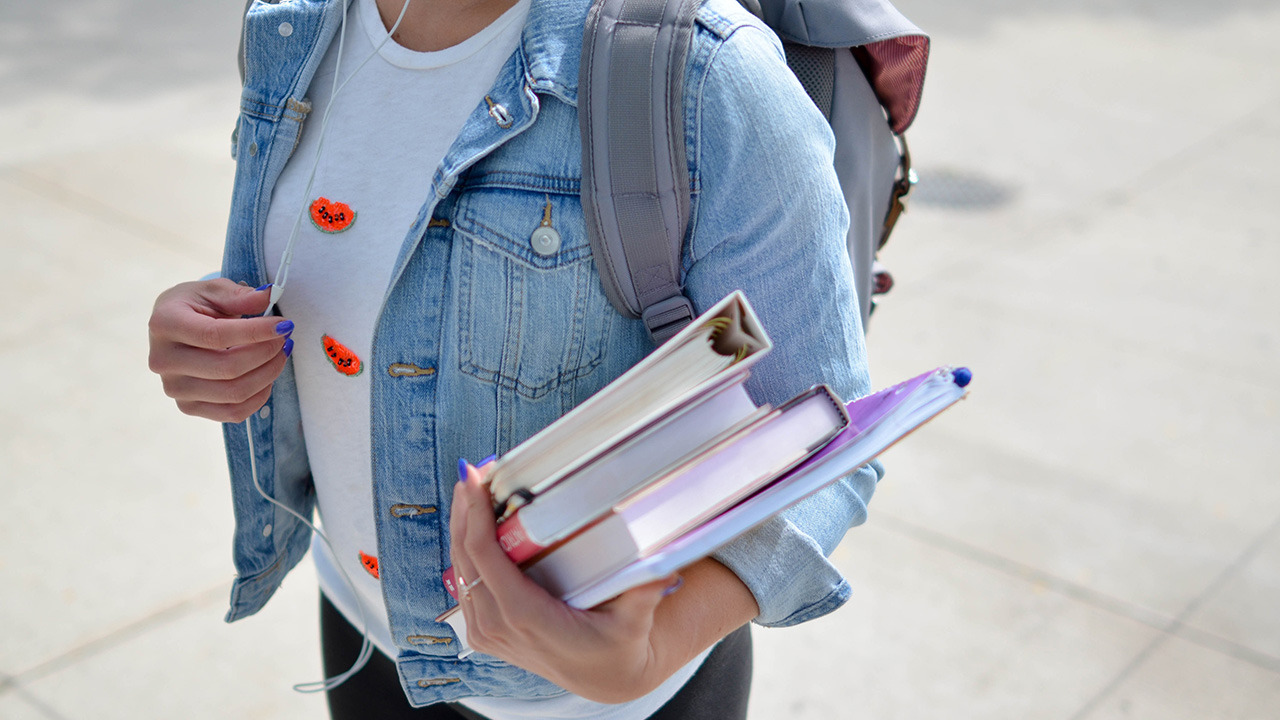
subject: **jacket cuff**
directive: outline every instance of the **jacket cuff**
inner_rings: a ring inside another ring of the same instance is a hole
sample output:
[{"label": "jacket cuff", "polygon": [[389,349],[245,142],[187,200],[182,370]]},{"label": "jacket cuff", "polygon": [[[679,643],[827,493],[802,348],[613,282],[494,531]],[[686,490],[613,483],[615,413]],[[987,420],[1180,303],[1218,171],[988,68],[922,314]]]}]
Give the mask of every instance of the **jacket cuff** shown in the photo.
[{"label": "jacket cuff", "polygon": [[735,573],[754,595],[760,613],[753,621],[765,627],[783,627],[797,624],[829,613],[844,603],[850,595],[850,588],[840,572],[829,562],[815,542],[783,517],[775,517],[717,551],[712,557]]},{"label": "jacket cuff", "polygon": [[847,530],[866,521],[866,506],[883,471],[879,463],[873,462],[719,549],[712,557],[735,573],[753,594],[759,609],[755,622],[765,627],[783,627],[808,621],[834,611],[851,597],[851,587],[840,572],[828,559]]}]

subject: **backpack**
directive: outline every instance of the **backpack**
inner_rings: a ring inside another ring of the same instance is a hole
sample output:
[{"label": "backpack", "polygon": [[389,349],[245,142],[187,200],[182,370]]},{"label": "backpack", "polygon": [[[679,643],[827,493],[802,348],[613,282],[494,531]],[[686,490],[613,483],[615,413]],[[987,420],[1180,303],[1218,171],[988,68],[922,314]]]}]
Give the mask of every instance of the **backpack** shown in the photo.
[{"label": "backpack", "polygon": [[[680,287],[681,251],[689,220],[690,197],[683,119],[683,74],[699,0],[594,0],[585,25],[579,88],[579,111],[583,158],[582,202],[593,254],[606,295],[617,310],[627,317],[642,318],[655,344],[660,344],[687,325],[697,314]],[[738,0],[780,36],[789,66],[830,124],[836,137],[835,168],[849,208],[884,213],[881,225],[852,222],[847,241],[864,328],[874,306],[873,295],[889,291],[893,279],[876,263],[876,252],[886,243],[916,179],[903,133],[913,121],[919,105],[929,50],[929,38],[884,0]]]}]

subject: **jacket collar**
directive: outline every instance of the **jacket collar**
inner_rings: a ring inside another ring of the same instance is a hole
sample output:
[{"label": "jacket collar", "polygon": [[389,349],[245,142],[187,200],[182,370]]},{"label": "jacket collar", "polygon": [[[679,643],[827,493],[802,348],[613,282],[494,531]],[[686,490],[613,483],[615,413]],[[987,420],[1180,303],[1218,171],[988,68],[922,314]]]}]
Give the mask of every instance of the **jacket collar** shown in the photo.
[{"label": "jacket collar", "polygon": [[582,50],[583,30],[591,0],[531,0],[529,13],[521,39],[521,50],[524,56],[530,86],[536,91],[547,92],[572,105],[576,105],[579,79],[580,56]]}]

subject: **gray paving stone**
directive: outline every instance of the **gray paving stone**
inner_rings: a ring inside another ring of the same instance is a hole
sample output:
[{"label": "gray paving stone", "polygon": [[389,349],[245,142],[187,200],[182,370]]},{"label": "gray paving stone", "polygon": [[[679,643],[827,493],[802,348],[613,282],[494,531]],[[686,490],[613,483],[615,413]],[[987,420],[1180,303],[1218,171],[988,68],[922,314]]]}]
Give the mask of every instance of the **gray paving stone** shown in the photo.
[{"label": "gray paving stone", "polygon": [[15,689],[0,691],[0,718],[7,720],[61,720],[56,717],[45,712],[39,707],[31,702]]},{"label": "gray paving stone", "polygon": [[[133,337],[145,337],[145,324],[152,303],[161,290],[188,277],[198,277],[219,266],[220,248],[212,245],[199,251],[175,246],[96,214],[93,208],[85,209],[68,200],[32,190],[20,175],[0,171],[0,190],[13,204],[0,240],[7,261],[0,267],[0,302],[25,310],[0,316],[0,331],[16,343],[33,339],[61,323],[76,322],[91,326],[110,321],[125,321]],[[92,369],[92,363],[78,363],[83,368]]]},{"label": "gray paving stone", "polygon": [[37,707],[11,692],[0,696],[0,716],[7,720],[61,720],[54,716],[47,715]]},{"label": "gray paving stone", "polygon": [[1265,670],[1176,638],[1169,638],[1124,682],[1110,692],[1094,711],[1084,716],[1081,720],[1108,720],[1126,718],[1157,718],[1164,720],[1274,720],[1280,707],[1280,673]]},{"label": "gray paving stone", "polygon": [[13,675],[95,640],[230,578],[230,503],[217,425],[181,415],[161,391],[158,379],[147,370],[146,318],[158,289],[201,263],[158,247],[0,180],[5,195],[19,201],[0,243],[10,263],[0,264],[0,299],[33,311],[6,315],[0,321],[10,342],[0,352],[7,373],[0,389],[0,483],[8,512],[0,528],[0,541],[10,550],[0,562],[0,668]]},{"label": "gray paving stone", "polygon": [[854,585],[853,600],[831,615],[793,628],[755,631],[756,671],[751,718],[770,718],[1066,718],[1158,633],[1150,628],[876,526],[873,522],[850,532],[834,557]]},{"label": "gray paving stone", "polygon": [[1187,624],[1197,629],[1207,631],[1268,656],[1274,660],[1273,668],[1280,669],[1280,533],[1274,533],[1255,556],[1235,573],[1208,601],[1187,619]]},{"label": "gray paving stone", "polygon": [[195,607],[136,636],[28,684],[29,693],[69,720],[134,720],[138,718],[182,718],[190,720],[317,718],[327,717],[323,695],[295,693],[291,686],[320,679],[317,598],[313,568],[306,562],[292,575],[269,605],[256,616],[227,626],[222,619],[225,607],[221,599]]},{"label": "gray paving stone", "polygon": [[[1273,199],[1280,191],[1280,124],[1260,117],[1245,128],[1224,134],[1214,146],[1197,151],[1134,190],[1128,198],[1100,207],[1073,223],[1050,224],[1037,233],[1020,236],[996,223],[1005,244],[980,248],[972,261],[951,277],[931,278],[934,282],[920,289],[931,303],[930,290],[951,295],[943,307],[966,306],[1096,333],[1093,349],[1143,348],[1172,354],[1166,363],[1233,376],[1251,371],[1266,385],[1280,342],[1280,322],[1268,322],[1256,312],[1280,300],[1272,275],[1280,257],[1274,238],[1276,214]],[[1280,111],[1280,103],[1271,103],[1269,112]],[[1224,227],[1224,213],[1230,213],[1229,227]]]},{"label": "gray paving stone", "polygon": [[[1194,153],[1124,201],[1072,226],[1051,227],[1019,244],[998,224],[1007,248],[982,248],[986,255],[952,261],[951,273],[890,301],[889,312],[873,321],[870,348],[877,378],[905,376],[922,369],[921,360],[969,363],[975,371],[972,400],[888,458],[890,476],[879,509],[1112,596],[1174,616],[1280,513],[1280,489],[1271,480],[1280,464],[1280,385],[1272,379],[1280,326],[1264,309],[1280,303],[1280,292],[1269,274],[1280,264],[1274,230],[1280,136],[1274,121],[1259,119],[1245,131],[1225,136],[1213,150]],[[927,209],[917,215],[935,223],[947,213]],[[1240,207],[1223,232],[1223,207]],[[1252,153],[1259,161],[1242,167],[1231,159]]]},{"label": "gray paving stone", "polygon": [[[1264,417],[1269,396],[1254,385],[1202,380],[1198,391],[1187,390],[1163,367],[1123,358],[1072,363],[1057,356],[1058,345],[1045,333],[1025,329],[1018,363],[1006,363],[996,356],[1010,346],[993,336],[984,338],[996,353],[980,351],[981,334],[938,360],[960,359],[976,368],[971,399],[885,456],[888,473],[871,512],[882,512],[1112,596],[1174,616],[1228,565],[1275,519],[1280,489],[1265,480],[1272,452],[1264,449],[1276,426]],[[1247,413],[1259,423],[1232,422],[1220,442],[1189,439],[1199,418]],[[1057,380],[1061,389],[1053,393],[1036,388],[1037,374],[1041,382]],[[1222,472],[1218,453],[1231,458],[1232,472]],[[1081,387],[1071,384],[1070,376],[1089,378]],[[1116,396],[1128,398],[1118,407],[1109,403]]]},{"label": "gray paving stone", "polygon": [[238,95],[235,56],[242,3],[228,2],[176,5],[158,0],[74,0],[55,6],[36,3],[12,4],[0,19],[0,85],[6,101],[0,106],[0,165],[135,142],[149,142],[213,122],[223,126],[218,145],[224,154]]},{"label": "gray paving stone", "polygon": [[[17,168],[23,181],[35,189],[63,199],[64,204],[81,207],[102,220],[153,242],[172,247],[175,251],[212,260],[204,272],[218,270],[225,234],[235,165],[227,150],[228,142],[208,142],[218,131],[209,129],[199,135],[204,141],[204,153],[192,143],[156,141],[133,144],[112,143],[105,148],[50,157]],[[229,134],[235,118],[227,120],[224,136]],[[226,99],[225,106],[234,108],[235,96]]]},{"label": "gray paving stone", "polygon": [[[1163,8],[1145,5],[1137,15],[1063,5],[1022,8],[1005,3],[984,3],[985,8],[967,8],[963,22],[949,16],[942,2],[902,2],[902,10],[935,35],[920,123],[911,131],[913,154],[922,167],[935,166],[972,170],[1018,185],[1021,202],[1039,212],[1056,212],[1104,197],[1107,191],[1123,188],[1148,168],[1254,110],[1280,88],[1280,79],[1270,70],[1280,64],[1280,57],[1265,28],[1275,28],[1280,16],[1274,6],[1233,13],[1225,10],[1211,21],[1173,25],[1155,20]],[[981,31],[950,31],[970,24],[981,26]]]}]

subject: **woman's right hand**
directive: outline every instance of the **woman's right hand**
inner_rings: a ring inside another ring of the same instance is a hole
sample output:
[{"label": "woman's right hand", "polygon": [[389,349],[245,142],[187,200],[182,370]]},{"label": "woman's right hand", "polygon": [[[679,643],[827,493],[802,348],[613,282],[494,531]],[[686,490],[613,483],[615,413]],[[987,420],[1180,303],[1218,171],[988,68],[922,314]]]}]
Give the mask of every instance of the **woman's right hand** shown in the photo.
[{"label": "woman's right hand", "polygon": [[272,383],[279,376],[291,351],[293,323],[280,317],[242,317],[248,315],[261,315],[267,308],[270,293],[264,288],[258,290],[223,279],[183,283],[163,292],[156,301],[149,323],[150,352],[149,367],[162,378],[164,390],[183,413],[222,422],[241,422],[262,407],[270,396]]}]

